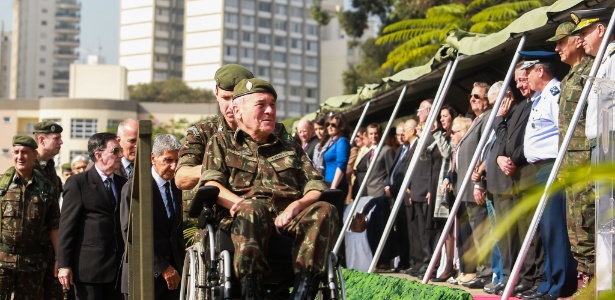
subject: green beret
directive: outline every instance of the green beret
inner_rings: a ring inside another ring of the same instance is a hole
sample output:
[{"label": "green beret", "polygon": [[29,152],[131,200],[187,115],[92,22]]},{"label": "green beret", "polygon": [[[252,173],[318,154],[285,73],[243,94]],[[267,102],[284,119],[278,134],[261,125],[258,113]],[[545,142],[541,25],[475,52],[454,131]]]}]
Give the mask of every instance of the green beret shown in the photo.
[{"label": "green beret", "polygon": [[604,22],[609,20],[613,12],[613,8],[598,8],[594,9],[590,9],[573,11],[570,15],[572,19],[576,26],[574,30],[576,32],[593,24],[600,21]]},{"label": "green beret", "polygon": [[39,147],[38,146],[35,140],[31,137],[27,135],[22,134],[18,134],[13,137],[13,141],[12,142],[13,146],[19,145],[21,146],[25,146],[29,147],[33,149],[37,149]]},{"label": "green beret", "polygon": [[236,64],[228,64],[219,68],[216,72],[214,77],[217,86],[223,90],[228,91],[233,91],[234,88],[241,80],[254,78],[253,73],[244,67],[240,65]]},{"label": "green beret", "polygon": [[63,171],[70,171],[72,170],[71,165],[70,163],[65,163],[61,165],[62,172]]},{"label": "green beret", "polygon": [[574,23],[570,22],[562,22],[557,28],[554,36],[549,39],[545,41],[551,42],[555,42],[567,36],[571,35],[571,34],[574,30],[576,26]]},{"label": "green beret", "polygon": [[240,81],[235,87],[233,91],[233,99],[250,94],[257,93],[268,93],[274,96],[274,100],[277,99],[277,94],[275,90],[272,85],[268,82],[264,80],[256,78],[251,79],[245,79]]},{"label": "green beret", "polygon": [[60,133],[64,130],[63,129],[60,125],[54,122],[48,121],[45,121],[37,123],[34,126],[34,132],[32,133]]}]

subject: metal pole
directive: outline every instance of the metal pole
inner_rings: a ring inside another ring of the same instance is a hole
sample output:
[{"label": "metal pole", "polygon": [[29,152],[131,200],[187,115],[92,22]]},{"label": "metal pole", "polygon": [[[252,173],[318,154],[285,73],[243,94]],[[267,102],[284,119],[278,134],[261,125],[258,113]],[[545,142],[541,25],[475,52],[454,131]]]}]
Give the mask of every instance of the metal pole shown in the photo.
[{"label": "metal pole", "polygon": [[[469,167],[464,177],[457,195],[463,195],[468,186],[472,173],[480,155],[490,135],[497,112],[503,99],[510,81],[514,76],[515,66],[519,58],[519,51],[523,48],[526,38],[525,33],[521,38],[518,45],[504,81],[503,87],[499,93],[495,104],[488,119],[480,140],[474,153]],[[461,197],[457,197],[452,208],[451,209],[446,223],[433,254],[427,270],[423,279],[423,283],[427,283],[429,281],[437,260],[438,260],[446,236],[450,230],[460,205],[461,205]]]},{"label": "metal pole", "polygon": [[363,122],[368,110],[370,105],[371,105],[371,101],[367,101],[363,111],[352,135],[349,141],[350,141],[351,144],[354,140]]},{"label": "metal pole", "polygon": [[[550,188],[556,177],[577,124],[587,102],[587,98],[591,89],[592,81],[588,79],[585,84],[580,98],[561,146],[558,151],[558,155],[555,161],[544,190],[535,212],[531,223],[522,245],[514,266],[511,272],[510,277],[504,290],[501,299],[504,300],[508,299],[516,282],[523,262],[527,253],[529,246],[534,235],[547,202]],[[613,29],[615,21],[615,11],[610,20],[606,31],[607,33],[603,39],[589,74],[590,78],[596,75],[608,44],[609,44],[608,38]]]},{"label": "metal pole", "polygon": [[[416,149],[410,163],[408,170],[405,175],[400,189],[388,220],[386,226],[368,270],[371,274],[375,268],[385,245],[387,239],[394,224],[399,209],[403,201],[405,191],[420,156],[426,144],[428,134],[424,134],[420,138]],[[452,81],[453,75],[460,58],[457,58],[454,62],[450,61],[447,65],[443,78],[440,83],[437,93],[424,127],[424,132],[428,132],[429,128],[431,128],[436,119],[445,96]]]},{"label": "metal pole", "polygon": [[[374,153],[374,156],[369,166],[365,176],[365,179],[362,183],[357,194],[357,199],[360,197],[366,188],[368,179],[371,173],[379,155],[382,147],[386,139],[384,134],[387,133],[393,122],[398,111],[402,101],[407,89],[407,86],[404,86],[394,109],[385,129],[383,131],[381,139]],[[333,249],[333,252],[337,254],[345,236],[344,232],[345,233],[350,225],[351,217],[356,209],[359,201],[353,201],[352,205],[349,212],[347,220],[344,223],[339,236]]]}]

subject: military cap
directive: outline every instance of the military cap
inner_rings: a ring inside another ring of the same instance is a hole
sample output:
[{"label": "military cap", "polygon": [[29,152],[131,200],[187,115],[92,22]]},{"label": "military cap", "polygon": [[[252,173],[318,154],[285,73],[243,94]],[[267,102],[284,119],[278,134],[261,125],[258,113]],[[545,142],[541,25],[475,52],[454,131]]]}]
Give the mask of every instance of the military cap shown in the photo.
[{"label": "military cap", "polygon": [[264,80],[256,78],[246,79],[240,81],[235,87],[233,91],[233,99],[250,94],[255,93],[268,93],[273,95],[274,99],[277,99],[277,94],[275,90],[272,85],[268,82]]},{"label": "military cap", "polygon": [[546,41],[551,42],[555,42],[567,36],[571,35],[574,30],[576,26],[575,24],[569,21],[560,24],[557,28],[554,36],[546,40]]},{"label": "military cap", "polygon": [[214,76],[215,81],[217,86],[223,90],[228,91],[233,91],[234,88],[241,80],[254,78],[253,73],[244,67],[240,65],[236,64],[228,64],[219,68],[216,72]]},{"label": "military cap", "polygon": [[521,66],[520,70],[524,70],[529,68],[539,63],[546,63],[551,62],[558,57],[557,52],[543,51],[519,51],[519,53],[522,57],[525,63]]},{"label": "military cap", "polygon": [[574,30],[575,32],[587,27],[597,22],[609,20],[613,12],[613,8],[598,8],[594,9],[579,10],[571,12],[571,17],[576,26]]},{"label": "military cap", "polygon": [[34,132],[32,133],[60,133],[64,130],[63,129],[60,125],[54,122],[48,121],[45,121],[37,123],[34,126]]},{"label": "military cap", "polygon": [[72,170],[71,165],[70,163],[65,163],[61,165],[62,172],[63,171],[70,171]]},{"label": "military cap", "polygon": [[18,134],[13,137],[13,138],[12,142],[13,146],[19,145],[21,146],[25,146],[29,147],[33,149],[37,149],[39,147],[38,146],[35,140],[31,137],[27,135],[22,134]]}]

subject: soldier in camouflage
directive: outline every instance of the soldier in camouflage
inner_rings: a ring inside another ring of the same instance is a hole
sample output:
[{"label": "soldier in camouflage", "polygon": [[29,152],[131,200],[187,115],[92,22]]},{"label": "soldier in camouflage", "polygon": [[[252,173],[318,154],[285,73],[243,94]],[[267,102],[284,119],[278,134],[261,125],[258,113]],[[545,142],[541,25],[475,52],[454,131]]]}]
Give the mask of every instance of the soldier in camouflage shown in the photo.
[{"label": "soldier in camouflage", "polygon": [[[59,124],[49,121],[44,121],[35,124],[33,133],[38,146],[38,158],[35,162],[35,168],[40,171],[51,184],[53,191],[53,195],[56,205],[59,205],[59,201],[62,191],[62,181],[56,172],[54,158],[59,152],[63,143],[61,134],[63,129]],[[49,261],[45,276],[43,283],[45,295],[45,299],[53,300],[55,299],[60,300],[65,298],[66,291],[63,291],[62,287],[55,276],[56,268],[54,268],[55,258],[53,249],[49,248]]]},{"label": "soldier in camouflage", "polygon": [[324,271],[328,254],[332,248],[338,228],[337,221],[338,213],[334,206],[326,202],[316,202],[322,190],[326,188],[321,175],[315,170],[305,152],[292,140],[282,139],[274,134],[276,114],[276,92],[270,84],[261,79],[246,79],[238,83],[234,90],[233,111],[239,128],[234,132],[217,133],[210,138],[205,153],[204,172],[200,179],[207,185],[214,185],[221,189],[217,203],[229,211],[220,226],[229,228],[235,249],[234,269],[242,284],[242,298],[247,299],[258,299],[262,298],[261,279],[270,272],[266,257],[269,238],[274,231],[294,237],[292,249],[296,279],[292,297],[305,300],[314,290],[317,275]]},{"label": "soldier in camouflage", "polygon": [[42,283],[46,269],[55,268],[54,262],[49,260],[48,248],[51,244],[56,251],[59,220],[60,214],[57,199],[49,182],[42,173],[34,167],[37,154],[36,150],[37,145],[34,139],[25,135],[15,135],[13,139],[13,155],[14,167],[9,168],[0,180],[1,213],[0,252],[0,299],[50,299],[45,297]]},{"label": "soldier in camouflage", "polygon": [[[586,55],[577,34],[571,34],[575,28],[575,24],[571,22],[564,22],[557,27],[555,36],[547,40],[556,43],[555,51],[560,55],[561,61],[571,66],[570,70],[561,82],[561,93],[559,105],[559,115],[558,122],[560,147],[568,128],[585,83],[584,75],[588,75],[593,64],[593,58]],[[568,233],[574,258],[579,262],[577,270],[583,273],[586,281],[594,274],[594,258],[595,254],[594,241],[595,226],[594,221],[594,204],[592,186],[588,183],[580,188],[566,183],[566,200]],[[567,176],[567,169],[589,166],[591,146],[585,136],[585,110],[576,127],[561,166],[559,175],[561,179]]]}]

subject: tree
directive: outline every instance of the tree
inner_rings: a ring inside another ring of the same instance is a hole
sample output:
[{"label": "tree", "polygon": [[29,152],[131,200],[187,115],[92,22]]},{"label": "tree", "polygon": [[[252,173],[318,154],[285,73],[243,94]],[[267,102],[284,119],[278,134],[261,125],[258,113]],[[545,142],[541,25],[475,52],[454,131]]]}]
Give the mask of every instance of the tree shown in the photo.
[{"label": "tree", "polygon": [[368,38],[361,46],[362,54],[361,59],[362,63],[354,66],[350,66],[349,70],[344,72],[343,73],[344,94],[352,94],[356,93],[358,88],[368,83],[373,83],[378,81],[382,78],[393,74],[393,68],[381,68],[381,65],[386,61],[387,55],[393,47],[386,45],[383,46],[375,44],[375,38]]},{"label": "tree", "polygon": [[170,79],[144,84],[140,84],[129,86],[129,91],[130,99],[146,102],[186,103],[211,103],[215,102],[215,95],[210,89],[195,89],[190,87],[178,78],[168,78]]},{"label": "tree", "polygon": [[428,9],[424,18],[402,20],[385,27],[382,34],[375,42],[379,45],[392,45],[396,48],[390,52],[382,68],[388,68],[392,67],[397,71],[424,63],[435,54],[436,50],[444,43],[448,32],[454,29],[459,29],[471,32],[488,34],[502,30],[523,13],[532,9],[542,6],[541,1],[537,0],[509,1],[501,0],[472,0],[468,5],[457,3],[435,6]]},{"label": "tree", "polygon": [[[186,118],[182,118],[178,120],[171,119],[169,123],[160,122],[160,123],[153,125],[152,136],[156,136],[158,134],[172,134],[181,140],[185,137],[186,132],[188,127],[192,124]],[[149,116],[151,120],[154,116]]]}]

